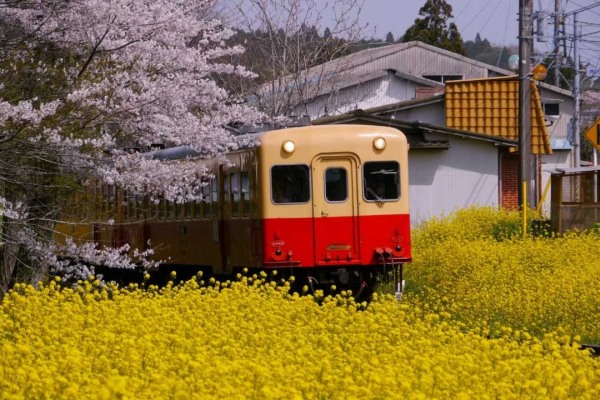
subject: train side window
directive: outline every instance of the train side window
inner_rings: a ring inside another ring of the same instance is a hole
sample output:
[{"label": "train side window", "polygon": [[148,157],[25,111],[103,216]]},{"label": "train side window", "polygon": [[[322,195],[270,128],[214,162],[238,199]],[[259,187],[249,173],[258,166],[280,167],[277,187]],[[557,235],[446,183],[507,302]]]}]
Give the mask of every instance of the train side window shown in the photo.
[{"label": "train side window", "polygon": [[201,219],[203,215],[202,212],[202,206],[203,200],[197,199],[191,202],[190,203],[190,212],[189,210],[190,215],[190,219],[195,220]]},{"label": "train side window", "polygon": [[102,190],[102,199],[103,197],[102,206],[102,214],[103,212],[102,218],[107,218],[107,216],[111,215],[112,207],[112,201],[114,197],[114,196],[111,189],[114,187],[107,185],[103,185]]},{"label": "train side window", "polygon": [[202,188],[202,198],[201,202],[202,206],[202,218],[209,219],[212,213],[211,208],[212,204],[211,195],[211,188],[212,180],[207,181]]},{"label": "train side window", "polygon": [[223,218],[231,217],[231,197],[230,176],[227,171],[223,176]]},{"label": "train side window", "polygon": [[154,198],[151,198],[149,203],[150,207],[150,212],[151,218],[155,220],[160,219],[159,211],[160,209],[160,200],[157,198],[152,197]]},{"label": "train side window", "polygon": [[142,207],[142,218],[143,220],[150,219],[154,217],[154,215],[152,212],[152,205],[150,198],[147,196],[143,196],[141,201]]},{"label": "train side window", "polygon": [[169,220],[173,220],[175,219],[176,211],[176,206],[174,202],[167,200],[165,201],[166,209],[166,219]]},{"label": "train side window", "polygon": [[241,181],[241,192],[242,214],[243,217],[250,217],[250,184],[249,175],[247,171],[242,171],[240,175]]},{"label": "train side window", "polygon": [[109,197],[108,186],[104,184],[101,188],[101,214],[101,218],[104,218],[109,208]]},{"label": "train side window", "polygon": [[124,222],[128,221],[128,214],[127,205],[125,201],[125,195],[122,189],[117,188],[115,198],[115,216],[113,216],[113,220],[120,222]]},{"label": "train side window", "polygon": [[344,168],[336,167],[334,168],[327,168],[325,172],[325,192],[326,200],[330,202],[342,202],[346,200],[348,195],[347,172]]},{"label": "train side window", "polygon": [[102,196],[101,187],[96,184],[95,184],[92,189],[93,193],[94,206],[92,209],[92,214],[93,220],[96,220],[100,217],[98,216],[102,206]]},{"label": "train side window", "polygon": [[219,210],[218,203],[219,198],[218,197],[218,178],[216,175],[211,181],[211,194],[212,212],[212,216],[214,217],[218,217]]},{"label": "train side window", "polygon": [[159,203],[157,207],[158,207],[158,219],[161,220],[165,220],[167,215],[166,208],[167,210],[167,201],[163,198],[161,198]]},{"label": "train side window", "polygon": [[183,211],[183,203],[178,203],[174,201],[173,200],[172,205],[174,209],[173,214],[173,219],[176,220],[180,220],[182,219]]},{"label": "train side window", "polygon": [[117,189],[116,196],[116,206],[115,210],[117,214],[116,220],[120,222],[129,222],[130,214],[129,205],[127,199],[128,196],[127,192],[121,189]]},{"label": "train side window", "polygon": [[310,192],[309,169],[307,165],[278,165],[271,168],[271,194],[273,203],[278,204],[302,203],[310,201]]},{"label": "train side window", "polygon": [[379,161],[377,162],[365,162],[363,169],[363,195],[366,201],[379,201],[377,202],[396,200],[400,197],[399,163],[395,161]]},{"label": "train side window", "polygon": [[184,220],[188,218],[189,218],[189,202],[185,201],[187,202],[183,202],[176,205],[177,206],[177,210],[176,219],[179,220]]},{"label": "train side window", "polygon": [[157,206],[156,202],[157,200],[153,197],[149,197],[148,200],[148,215],[150,219],[157,219]]},{"label": "train side window", "polygon": [[174,201],[173,203],[174,209],[174,220],[182,220],[184,217],[185,213],[184,208],[185,210],[185,203],[178,203]]},{"label": "train side window", "polygon": [[188,201],[184,202],[180,204],[181,209],[180,216],[181,219],[184,220],[190,219],[193,214],[192,211],[192,202]]},{"label": "train side window", "polygon": [[240,213],[239,211],[240,207],[240,198],[239,173],[235,172],[230,175],[231,181],[231,187],[232,209],[232,217],[239,217]]},{"label": "train side window", "polygon": [[138,205],[137,196],[134,194],[130,192],[126,192],[126,202],[128,203],[129,213],[129,221],[134,222],[138,220]]},{"label": "train side window", "polygon": [[259,200],[259,189],[258,185],[260,172],[257,165],[253,163],[253,171],[251,183],[251,199],[252,215],[258,216],[260,211]]}]

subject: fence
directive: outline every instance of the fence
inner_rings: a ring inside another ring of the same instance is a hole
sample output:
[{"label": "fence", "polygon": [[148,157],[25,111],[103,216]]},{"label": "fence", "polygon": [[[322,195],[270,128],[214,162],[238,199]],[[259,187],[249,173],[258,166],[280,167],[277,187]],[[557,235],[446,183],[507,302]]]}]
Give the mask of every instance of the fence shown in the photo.
[{"label": "fence", "polygon": [[557,169],[551,173],[551,226],[553,231],[559,233],[574,229],[583,230],[599,224],[600,220],[600,167],[586,167],[563,169]]}]

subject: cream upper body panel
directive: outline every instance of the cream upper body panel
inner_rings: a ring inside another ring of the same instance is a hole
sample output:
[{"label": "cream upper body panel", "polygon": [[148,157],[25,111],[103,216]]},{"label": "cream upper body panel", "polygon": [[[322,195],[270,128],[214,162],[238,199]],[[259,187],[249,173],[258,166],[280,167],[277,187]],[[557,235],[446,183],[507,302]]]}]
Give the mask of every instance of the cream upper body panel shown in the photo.
[{"label": "cream upper body panel", "polygon": [[[258,148],[261,188],[261,206],[264,218],[298,218],[313,217],[314,204],[326,199],[315,199],[312,192],[308,202],[281,205],[272,203],[271,192],[271,168],[275,165],[305,165],[313,173],[315,160],[325,157],[350,157],[354,160],[353,164],[357,170],[352,176],[358,177],[355,196],[360,215],[400,214],[408,213],[408,145],[405,135],[397,129],[377,126],[357,125],[326,125],[324,126],[311,126],[270,131],[260,135]],[[397,200],[383,202],[367,201],[363,195],[363,182],[362,173],[364,163],[372,161],[395,161],[399,163],[400,181],[400,194]],[[380,150],[375,147],[375,142],[379,137],[385,140],[385,148]],[[286,151],[283,144],[293,141],[293,151]]]}]

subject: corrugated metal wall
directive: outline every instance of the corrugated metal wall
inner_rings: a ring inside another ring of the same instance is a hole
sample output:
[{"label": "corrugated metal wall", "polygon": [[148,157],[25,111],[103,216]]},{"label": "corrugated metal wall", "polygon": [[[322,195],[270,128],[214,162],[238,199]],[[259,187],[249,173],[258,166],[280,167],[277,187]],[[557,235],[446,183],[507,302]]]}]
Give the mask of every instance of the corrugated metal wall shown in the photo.
[{"label": "corrugated metal wall", "polygon": [[411,181],[410,207],[412,224],[414,226],[432,217],[445,215],[462,208],[476,205],[497,207],[499,203],[498,180],[498,148],[493,143],[439,135],[427,135],[431,139],[449,139],[451,148],[447,150],[411,150],[409,154],[409,173]]},{"label": "corrugated metal wall", "polygon": [[304,106],[300,105],[295,108],[297,115],[307,114],[313,119],[328,115],[337,115],[357,109],[366,109],[412,99],[415,97],[416,89],[416,85],[414,82],[401,79],[395,77],[389,76],[380,78],[338,91],[340,92],[329,93],[318,97],[313,101]]}]

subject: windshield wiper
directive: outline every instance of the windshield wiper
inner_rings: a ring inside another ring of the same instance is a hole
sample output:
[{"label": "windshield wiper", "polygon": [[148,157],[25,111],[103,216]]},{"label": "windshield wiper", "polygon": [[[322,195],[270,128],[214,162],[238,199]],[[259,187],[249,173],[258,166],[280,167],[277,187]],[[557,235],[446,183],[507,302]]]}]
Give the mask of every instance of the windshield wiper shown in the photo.
[{"label": "windshield wiper", "polygon": [[366,186],[366,190],[373,196],[374,196],[377,201],[381,204],[385,203],[384,202],[383,198],[379,197],[370,187]]},{"label": "windshield wiper", "polygon": [[388,170],[382,169],[381,170],[370,172],[370,174],[374,174],[389,175],[395,175],[397,174],[397,170],[392,169]]}]

